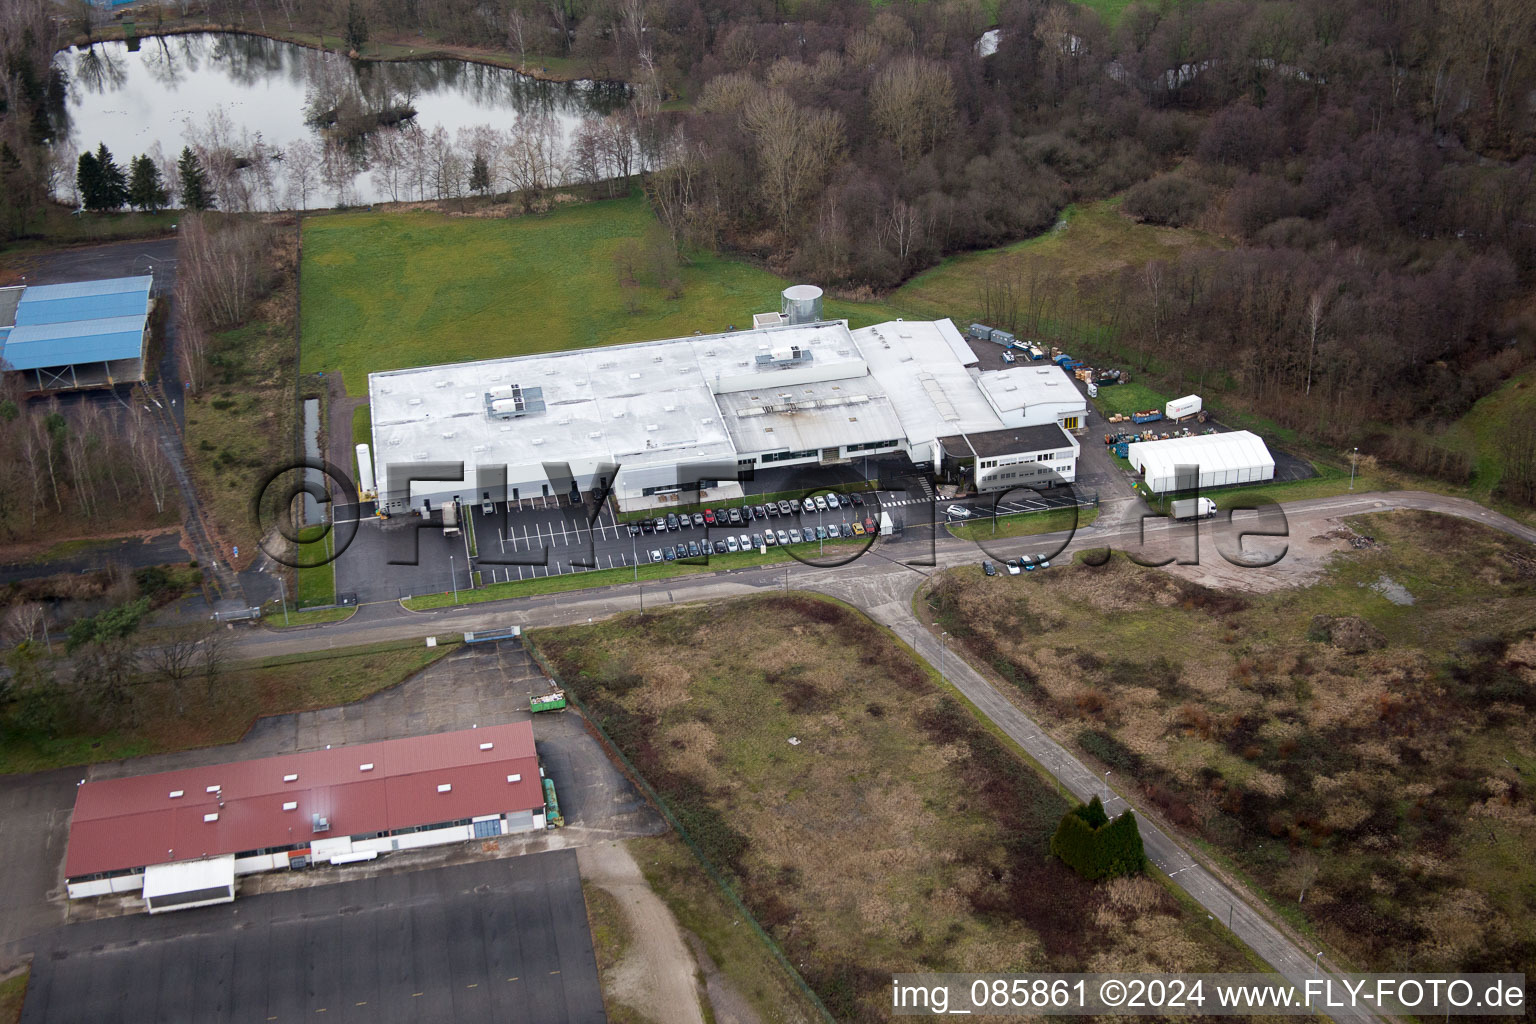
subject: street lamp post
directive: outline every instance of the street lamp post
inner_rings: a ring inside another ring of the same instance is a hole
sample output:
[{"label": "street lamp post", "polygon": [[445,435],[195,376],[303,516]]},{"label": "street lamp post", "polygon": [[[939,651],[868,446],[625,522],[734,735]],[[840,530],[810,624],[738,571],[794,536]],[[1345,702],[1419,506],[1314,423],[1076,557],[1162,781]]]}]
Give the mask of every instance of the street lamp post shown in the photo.
[{"label": "street lamp post", "polygon": [[1351,474],[1349,488],[1352,491],[1354,487],[1354,481],[1356,469],[1356,464],[1358,452],[1358,447],[1352,448],[1351,469]]},{"label": "street lamp post", "polygon": [[948,632],[941,632],[940,636],[941,642],[941,663],[940,667],[941,673],[941,678],[947,679],[945,668],[945,660]]},{"label": "street lamp post", "polygon": [[456,565],[455,565],[454,556],[450,554],[450,576],[454,597],[454,604],[457,605]]},{"label": "street lamp post", "polygon": [[282,604],[285,626],[289,625],[288,613],[286,605],[286,590],[284,581],[282,576],[279,572],[276,577],[280,590],[280,597]]},{"label": "street lamp post", "polygon": [[1107,806],[1109,799],[1107,780],[1110,774],[1112,774],[1112,770],[1104,772],[1104,801]]}]

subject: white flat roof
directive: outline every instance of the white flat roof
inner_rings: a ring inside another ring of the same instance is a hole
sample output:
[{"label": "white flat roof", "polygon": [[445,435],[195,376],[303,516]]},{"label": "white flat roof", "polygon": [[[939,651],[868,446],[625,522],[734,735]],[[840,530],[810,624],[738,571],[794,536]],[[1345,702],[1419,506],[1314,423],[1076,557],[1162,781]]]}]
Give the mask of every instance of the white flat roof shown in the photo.
[{"label": "white flat roof", "polygon": [[978,376],[962,360],[975,358],[950,320],[935,321],[891,321],[851,332],[871,372],[887,395],[908,439],[917,444],[955,433],[999,429],[1005,426],[978,391]]},{"label": "white flat roof", "polygon": [[[809,449],[884,440],[925,442],[950,433],[999,429],[1004,425],[983,396],[969,347],[951,321],[893,321],[851,332],[844,320],[771,327],[642,343],[379,372],[368,376],[375,460],[379,466],[427,462],[528,466],[548,462],[590,463],[603,460],[637,466],[734,459],[738,452]],[[487,391],[512,385],[541,389],[545,409],[511,420],[487,415]]]},{"label": "white flat roof", "polygon": [[1261,437],[1247,430],[1241,430],[1133,443],[1127,449],[1128,461],[1149,478],[1171,476],[1178,465],[1198,465],[1203,473],[1258,468],[1273,468],[1274,460]]},{"label": "white flat roof", "polygon": [[980,385],[995,407],[1004,412],[1023,410],[1042,404],[1065,404],[1086,407],[1086,401],[1077,389],[1068,375],[1060,366],[1049,363],[1033,362],[981,375]]}]

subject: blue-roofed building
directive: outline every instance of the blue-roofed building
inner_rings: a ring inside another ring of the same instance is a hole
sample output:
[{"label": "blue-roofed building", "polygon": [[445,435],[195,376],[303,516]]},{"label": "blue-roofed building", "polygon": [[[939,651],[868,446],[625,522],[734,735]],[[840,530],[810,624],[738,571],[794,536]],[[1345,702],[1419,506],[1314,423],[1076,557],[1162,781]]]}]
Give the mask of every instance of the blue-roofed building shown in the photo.
[{"label": "blue-roofed building", "polygon": [[42,391],[111,386],[143,380],[152,276],[141,276],[3,290],[16,296],[0,294],[0,369],[21,374],[29,388]]}]

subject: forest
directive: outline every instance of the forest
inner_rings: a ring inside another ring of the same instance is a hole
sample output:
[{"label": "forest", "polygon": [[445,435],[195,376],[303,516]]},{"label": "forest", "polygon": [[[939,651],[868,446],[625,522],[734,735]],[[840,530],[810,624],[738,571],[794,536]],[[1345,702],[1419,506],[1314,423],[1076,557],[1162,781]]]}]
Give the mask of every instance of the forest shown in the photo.
[{"label": "forest", "polygon": [[[679,249],[730,252],[858,298],[882,294],[951,253],[995,246],[1048,231],[1069,203],[1123,194],[1123,213],[1151,223],[1202,228],[1228,243],[1071,287],[1115,338],[1114,357],[1161,366],[1237,395],[1266,417],[1329,443],[1359,443],[1359,421],[1382,423],[1365,447],[1409,469],[1464,482],[1472,460],[1436,445],[1434,424],[1449,422],[1532,361],[1531,282],[1536,253],[1536,5],[1518,0],[1214,0],[1198,3],[1132,3],[1111,27],[1090,8],[1055,0],[1004,0],[993,12],[976,1],[770,3],[765,0],[517,0],[421,4],[412,0],[208,0],[208,18],[278,33],[283,26],[326,26],[355,47],[370,39],[424,39],[516,54],[518,64],[559,59],[574,72],[632,82],[635,155],[614,158],[615,120],[595,124],[554,160],[538,125],[496,127],[458,142],[406,131],[399,145],[421,151],[409,159],[374,141],[375,170],[402,178],[389,194],[424,197],[431,154],[457,153],[456,191],[506,188],[534,194],[550,186],[634,170]],[[21,0],[7,8],[3,145],[0,152],[8,224],[48,190],[49,109],[62,87],[46,61],[62,30],[42,0]],[[1001,282],[1003,288],[1067,289],[1049,282]],[[1030,328],[1074,340],[1038,317]]]}]

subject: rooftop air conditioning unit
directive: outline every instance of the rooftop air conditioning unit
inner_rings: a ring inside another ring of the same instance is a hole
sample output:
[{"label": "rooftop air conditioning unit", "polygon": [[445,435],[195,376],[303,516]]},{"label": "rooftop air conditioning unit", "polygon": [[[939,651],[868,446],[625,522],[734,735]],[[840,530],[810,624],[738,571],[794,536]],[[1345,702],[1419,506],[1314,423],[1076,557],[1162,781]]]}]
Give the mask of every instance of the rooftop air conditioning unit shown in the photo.
[{"label": "rooftop air conditioning unit", "polygon": [[327,832],[330,828],[330,824],[328,817],[322,816],[317,812],[312,814],[312,833],[318,833]]}]

